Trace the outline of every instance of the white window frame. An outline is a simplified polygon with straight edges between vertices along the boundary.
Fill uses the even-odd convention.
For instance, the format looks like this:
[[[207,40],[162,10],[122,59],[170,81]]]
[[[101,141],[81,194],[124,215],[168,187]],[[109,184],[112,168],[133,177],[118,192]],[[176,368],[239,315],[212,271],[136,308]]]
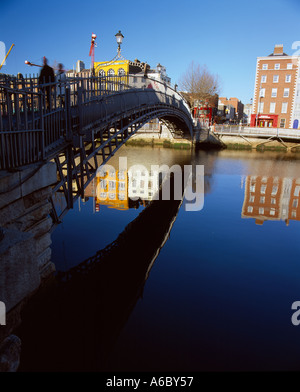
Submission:
[[[276,109],[276,102],[271,102],[270,104],[270,108],[269,113],[272,114],[270,113],[275,113]]]
[[[298,185],[297,185],[294,190],[294,195],[295,197],[299,197],[300,193],[300,186]]]
[[[266,192],[266,190],[267,186],[265,185],[261,185],[260,192],[261,194],[265,194]]]
[[[259,97],[265,97],[265,88],[261,88],[260,90],[260,94]]]
[[[109,190],[111,191],[112,190],[116,190],[116,181],[112,180],[109,180]]]
[[[280,68],[280,63],[276,63],[274,66],[275,71],[276,70],[279,70]]]
[[[266,75],[262,75],[261,78],[261,83],[266,83],[267,81],[267,76]]]
[[[278,190],[278,186],[277,185],[273,185],[272,189],[271,196],[275,196],[277,194]]]
[[[273,83],[278,83],[279,81],[279,75],[273,75]]]
[[[114,69],[110,68],[107,72],[107,76],[115,76],[115,72]]]
[[[107,189],[107,180],[103,179],[101,179],[100,182],[100,189]]]
[[[118,190],[126,190],[125,182],[123,181],[119,181],[118,186]]]
[[[287,63],[287,69],[292,69],[293,68],[293,64],[291,63]]]
[[[290,89],[288,88],[284,88],[283,98],[284,97],[289,97],[289,93]]]
[[[268,68],[268,64],[262,64],[262,70],[267,70]]]
[[[126,72],[125,72],[124,68],[119,68],[118,71],[118,76],[125,76]]]
[[[277,96],[277,88],[272,88],[271,98],[272,96],[272,98],[276,98]]]
[[[286,114],[287,113],[288,103],[286,102],[282,102],[281,112],[282,114]]]
[[[281,119],[280,120],[280,128],[284,128],[285,126],[286,120],[287,119],[283,118]]]
[[[291,75],[289,74],[287,74],[285,78],[285,82],[288,83],[292,82],[291,81]]]
[[[258,105],[258,113],[263,113],[264,109],[264,102],[259,102]]]

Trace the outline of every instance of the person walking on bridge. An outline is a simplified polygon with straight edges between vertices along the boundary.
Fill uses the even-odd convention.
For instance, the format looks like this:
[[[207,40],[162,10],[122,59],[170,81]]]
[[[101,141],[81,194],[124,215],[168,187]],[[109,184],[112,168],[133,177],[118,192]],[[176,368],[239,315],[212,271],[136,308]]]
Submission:
[[[53,69],[48,65],[48,61],[46,57],[44,55],[43,60],[43,67],[41,70],[38,81],[41,91],[46,94],[46,107],[47,109],[51,109],[51,96],[52,86],[48,83],[54,83],[55,81],[55,77]]]
[[[57,88],[56,92],[57,94],[58,102],[59,102],[61,107],[64,107],[65,105],[65,91],[67,78],[65,72],[63,68],[63,64],[59,62],[58,67],[58,72],[56,76]]]

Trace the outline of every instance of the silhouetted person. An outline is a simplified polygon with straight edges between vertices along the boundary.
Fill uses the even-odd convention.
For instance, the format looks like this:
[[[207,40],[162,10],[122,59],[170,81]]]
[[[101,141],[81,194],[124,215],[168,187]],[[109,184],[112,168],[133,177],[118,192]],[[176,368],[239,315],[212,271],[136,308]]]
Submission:
[[[59,67],[57,75],[56,74],[57,89],[56,91],[59,102],[61,102],[61,106],[64,107],[65,103],[65,94],[66,82],[67,80],[65,72],[63,68],[63,64],[59,63],[58,66]]]
[[[41,70],[38,82],[39,82],[40,87],[43,92],[46,93],[46,105],[47,109],[50,109],[50,103],[52,86],[42,86],[45,84],[51,83],[55,82],[55,77],[53,69],[47,64],[48,62],[46,57],[44,57],[43,60],[43,67]]]

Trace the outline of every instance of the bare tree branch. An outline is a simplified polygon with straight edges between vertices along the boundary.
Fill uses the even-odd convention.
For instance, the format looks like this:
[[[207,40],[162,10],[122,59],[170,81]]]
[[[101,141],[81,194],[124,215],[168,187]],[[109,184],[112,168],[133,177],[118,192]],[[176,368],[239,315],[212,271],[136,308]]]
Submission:
[[[210,101],[215,95],[219,93],[220,87],[220,83],[219,76],[210,73],[206,65],[201,66],[192,62],[189,66],[185,73],[181,76],[179,83],[179,88],[185,95],[188,99],[192,107],[195,101]]]

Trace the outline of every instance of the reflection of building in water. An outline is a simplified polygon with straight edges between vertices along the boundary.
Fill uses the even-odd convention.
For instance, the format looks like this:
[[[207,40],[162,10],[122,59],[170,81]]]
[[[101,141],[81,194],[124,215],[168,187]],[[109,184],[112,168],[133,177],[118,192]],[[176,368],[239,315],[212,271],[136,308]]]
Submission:
[[[159,186],[159,171],[149,171],[145,169],[137,170],[131,170],[131,168],[128,172],[128,197],[133,200],[142,199],[147,201],[151,201],[156,193],[158,192]]]
[[[88,197],[93,197],[95,204],[95,212],[100,211],[100,205],[105,205],[111,208],[122,210],[126,210],[130,208],[137,208],[141,205],[146,206],[153,198],[159,189],[159,172],[148,171],[145,167],[141,167],[137,166],[128,170],[114,171],[112,167],[110,171],[104,170],[99,172],[98,176],[90,183],[86,189],[85,194]]]
[[[284,220],[288,224],[290,220],[300,220],[300,202],[299,198],[300,192],[300,178],[286,178],[259,176],[247,176],[245,184],[245,192],[244,201],[242,209],[242,218],[254,218],[256,224],[262,224],[266,220]]]
[[[123,170],[119,171],[109,170],[111,171],[100,171],[99,176],[96,177],[96,204],[100,204],[109,206],[109,207],[121,210],[125,210],[129,208],[128,199],[128,182],[127,171]],[[97,205],[96,208],[97,211]]]

